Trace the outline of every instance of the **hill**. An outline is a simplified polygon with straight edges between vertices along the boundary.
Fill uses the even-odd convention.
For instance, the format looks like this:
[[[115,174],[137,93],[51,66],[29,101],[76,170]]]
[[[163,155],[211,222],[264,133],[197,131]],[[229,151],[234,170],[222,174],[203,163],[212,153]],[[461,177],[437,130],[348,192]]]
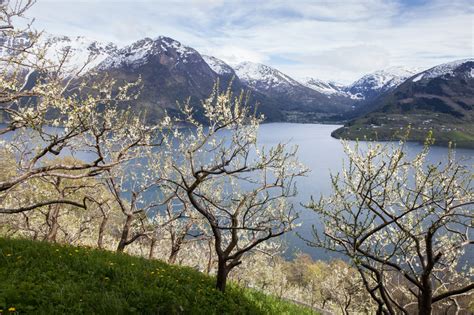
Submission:
[[[436,143],[443,145],[450,141],[455,142],[458,147],[474,147],[474,59],[469,59],[443,64],[414,75],[393,90],[377,98],[371,105],[373,111],[349,122],[346,126],[336,130],[332,135],[338,138],[357,139],[369,138],[381,140],[390,140],[399,138],[402,130],[408,126],[412,126],[409,140],[418,141],[423,141],[428,131],[432,130]]]
[[[10,308],[14,308],[18,313],[45,314],[203,314],[313,314],[310,310],[252,290],[230,285],[227,292],[223,294],[214,288],[215,283],[214,279],[190,268],[171,265],[158,261],[86,248],[55,245],[43,242],[0,238],[0,309],[6,312]]]

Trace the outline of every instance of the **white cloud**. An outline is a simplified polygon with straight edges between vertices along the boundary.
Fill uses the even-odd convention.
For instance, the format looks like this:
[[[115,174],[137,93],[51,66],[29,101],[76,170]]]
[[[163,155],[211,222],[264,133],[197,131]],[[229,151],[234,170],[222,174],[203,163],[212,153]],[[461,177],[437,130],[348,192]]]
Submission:
[[[91,0],[73,1],[41,0],[31,9],[30,15],[36,17],[36,26],[56,34],[81,35],[125,44],[144,37],[170,36],[204,53],[214,55],[230,63],[246,60],[268,63],[295,77],[311,76],[347,82],[355,79],[368,72],[389,66],[402,65],[427,67],[444,62],[473,56],[473,19],[474,9],[468,0],[436,0],[414,5],[405,0],[349,0],[345,1],[313,0],[286,1],[282,0],[266,1],[185,0],[173,1],[121,1],[117,0],[95,1]],[[282,62],[293,59],[294,63]]]
[[[219,46],[213,49],[205,48],[205,47],[199,50],[202,53],[208,55],[212,55],[226,61],[230,65],[235,65],[243,61],[248,61],[260,63],[266,63],[267,59],[266,55],[253,50],[249,50],[238,46],[230,45],[228,46]]]

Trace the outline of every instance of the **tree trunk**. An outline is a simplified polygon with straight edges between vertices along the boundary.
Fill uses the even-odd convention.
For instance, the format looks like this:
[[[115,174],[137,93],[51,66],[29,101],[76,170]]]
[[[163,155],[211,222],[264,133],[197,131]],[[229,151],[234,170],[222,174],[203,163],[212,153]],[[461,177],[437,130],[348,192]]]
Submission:
[[[47,232],[46,240],[50,242],[56,242],[57,234],[59,227],[58,219],[59,211],[59,205],[56,205],[48,214],[48,219],[47,217],[49,227],[48,234]]]
[[[219,259],[217,274],[217,277],[216,288],[222,292],[225,292],[227,280],[228,272],[229,272],[228,268],[225,263]]]
[[[129,237],[131,226],[133,219],[133,215],[127,215],[126,218],[122,231],[121,237],[116,251],[119,252],[123,252],[125,248],[128,244],[127,244]]]
[[[426,251],[426,256],[427,264],[425,268],[421,277],[421,281],[422,289],[418,298],[418,309],[420,315],[430,315],[432,312],[432,296],[433,296],[431,280],[430,278],[431,272],[437,260],[434,256],[432,244],[433,236],[434,232],[430,229],[425,237]]]
[[[208,241],[209,252],[208,250],[209,257],[206,271],[206,274],[209,275],[211,271],[212,267],[212,245],[210,241]]]
[[[151,240],[149,252],[148,259],[153,259],[156,246],[157,239],[153,238]]]
[[[420,298],[419,296],[419,300],[418,307],[419,315],[431,315],[432,311],[432,294],[431,287],[429,284],[429,288],[426,288],[426,290],[422,292]]]
[[[108,221],[108,216],[104,216],[100,224],[99,229],[98,239],[97,244],[99,249],[103,249],[103,240],[107,223]]]
[[[180,244],[172,246],[171,252],[168,261],[168,263],[173,264],[177,261],[176,260],[178,254],[180,250]]]

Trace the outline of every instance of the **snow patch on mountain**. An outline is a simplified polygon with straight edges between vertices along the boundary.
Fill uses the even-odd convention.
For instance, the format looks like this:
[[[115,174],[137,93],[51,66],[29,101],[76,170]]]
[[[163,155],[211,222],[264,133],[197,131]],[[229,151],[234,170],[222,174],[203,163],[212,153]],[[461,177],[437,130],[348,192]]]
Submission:
[[[344,90],[360,98],[367,98],[370,94],[381,93],[394,89],[411,77],[422,71],[418,68],[400,67],[392,67],[382,70],[380,70],[364,76],[345,88]]]
[[[252,87],[259,86],[259,88],[267,89],[279,89],[281,90],[290,88],[296,86],[301,85],[300,83],[288,76],[278,70],[263,64],[250,62],[244,62],[237,65],[234,69],[240,79],[248,85]]]
[[[116,52],[118,48],[114,43],[105,43],[90,39],[82,36],[72,37],[63,36],[59,37],[55,36],[46,36],[42,43],[47,46],[46,54],[46,58],[55,62],[60,63],[66,53],[68,57],[67,58],[64,67],[68,70],[77,70],[81,69],[85,72],[95,67],[108,57]]]
[[[128,46],[121,48],[102,62],[99,66],[100,69],[117,68],[123,66],[138,67],[147,63],[148,59],[153,56],[166,55],[171,58],[175,59],[176,63],[185,63],[189,62],[189,56],[197,54],[195,50],[182,44],[175,40],[164,36],[160,36],[154,39],[146,38],[138,41]]]
[[[313,78],[305,78],[299,81],[305,86],[326,95],[343,94],[345,93],[341,90],[342,86],[331,82],[327,82],[319,79]]]
[[[352,94],[346,90],[344,85],[336,82],[328,81],[324,81],[319,79],[313,78],[303,78],[300,82],[305,86],[314,90],[318,92],[326,95],[329,97],[334,95],[337,96],[346,97],[355,100],[359,100],[364,97],[359,94]]]
[[[206,55],[202,55],[202,57],[212,70],[216,73],[220,75],[229,75],[234,73],[234,70],[227,64],[223,61],[215,57]]]
[[[466,59],[458,60],[439,65],[429,69],[419,74],[419,75],[412,79],[412,82],[417,82],[423,79],[424,80],[434,79],[435,78],[445,76],[450,76],[454,75],[454,71],[462,65],[468,62],[474,62],[474,58]],[[474,69],[472,66],[467,74],[471,79],[474,75]]]
[[[391,68],[380,70],[364,76],[349,86],[353,87],[361,85],[367,85],[371,90],[386,89],[396,87],[402,83],[408,78],[418,73],[419,73],[420,69],[416,68],[392,67]]]
[[[155,43],[159,43],[160,46],[163,50],[168,51],[168,49],[172,49],[171,50],[176,52],[182,62],[186,63],[189,56],[197,53],[194,49],[184,45],[177,41],[171,38],[163,36],[160,36],[154,40]]]

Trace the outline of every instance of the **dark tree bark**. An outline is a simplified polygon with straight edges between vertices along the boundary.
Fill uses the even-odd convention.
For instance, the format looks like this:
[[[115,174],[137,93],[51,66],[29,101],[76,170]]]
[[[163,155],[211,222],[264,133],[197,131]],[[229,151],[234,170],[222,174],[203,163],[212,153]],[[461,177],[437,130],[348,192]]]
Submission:
[[[133,221],[133,215],[128,215],[126,216],[121,235],[117,248],[116,252],[123,252],[126,246],[129,245],[129,239],[131,227],[131,225]]]
[[[157,240],[155,238],[151,238],[149,251],[148,258],[149,259],[153,259],[155,252]]]
[[[216,284],[216,288],[222,292],[225,292],[227,281],[227,277],[230,270],[223,261],[220,260],[218,264],[217,279]]]
[[[103,243],[104,236],[106,227],[109,219],[107,215],[104,215],[102,219],[99,227],[98,238],[97,244],[99,249],[103,249],[104,248]]]
[[[56,204],[53,209],[50,209],[47,220],[49,228],[46,236],[46,240],[49,242],[56,242],[58,229],[59,229],[59,224],[58,220],[59,212],[59,204]]]

